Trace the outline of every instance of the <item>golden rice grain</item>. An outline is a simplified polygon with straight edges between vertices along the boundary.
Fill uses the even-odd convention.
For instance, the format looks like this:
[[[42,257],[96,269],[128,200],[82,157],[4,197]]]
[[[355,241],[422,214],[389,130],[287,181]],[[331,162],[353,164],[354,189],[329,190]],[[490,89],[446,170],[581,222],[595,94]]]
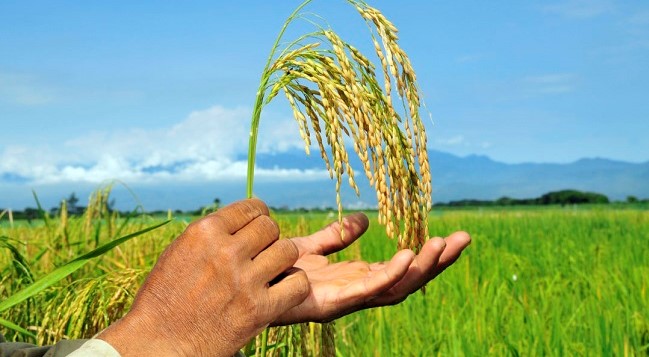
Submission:
[[[419,114],[420,98],[415,74],[409,59],[398,43],[397,28],[379,11],[358,0],[348,0],[365,20],[371,32],[371,40],[381,68],[381,80],[377,79],[374,64],[355,47],[346,42],[330,29],[321,28],[294,41],[269,64],[263,78],[273,78],[270,84],[264,83],[263,90],[270,88],[266,104],[282,89],[291,107],[307,152],[315,139],[330,176],[336,180],[336,204],[342,221],[341,185],[345,174],[350,186],[359,194],[355,171],[351,165],[347,147],[349,142],[362,164],[362,170],[376,191],[378,206],[378,220],[386,229],[387,236],[398,239],[399,248],[412,248],[417,252],[428,238],[427,216],[431,206],[431,178],[427,152],[425,130]],[[393,90],[397,92],[402,110],[395,110]],[[317,39],[314,43],[302,44],[308,39]]]

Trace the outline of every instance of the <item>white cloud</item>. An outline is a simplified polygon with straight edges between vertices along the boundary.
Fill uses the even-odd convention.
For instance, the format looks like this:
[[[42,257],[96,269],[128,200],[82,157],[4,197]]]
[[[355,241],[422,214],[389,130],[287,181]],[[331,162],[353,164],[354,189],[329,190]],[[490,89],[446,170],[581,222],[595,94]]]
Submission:
[[[530,92],[541,94],[555,94],[566,93],[574,91],[576,87],[576,76],[572,74],[561,73],[559,74],[549,74],[534,76],[530,76],[523,78],[523,81],[527,86]]]
[[[4,101],[8,103],[29,106],[34,106],[47,104],[56,100],[56,91],[52,88],[40,84],[35,77],[11,73],[0,73],[0,102]]]
[[[546,73],[542,74],[536,74],[487,82],[480,86],[481,94],[490,101],[497,102],[516,102],[545,97],[550,96],[565,96],[575,92],[579,89],[580,79],[579,75],[572,73]]]
[[[344,205],[348,209],[357,210],[374,209],[378,208],[376,204],[371,204],[361,200],[357,200]],[[328,218],[332,218],[330,217],[328,216]]]
[[[609,0],[566,0],[542,7],[545,12],[556,14],[566,18],[583,19],[593,18],[609,12],[614,8],[613,3]]]
[[[490,141],[475,141],[467,140],[464,135],[456,135],[445,139],[443,138],[435,140],[436,146],[440,146],[443,150],[448,150],[452,147],[457,150],[458,149],[475,148],[484,149],[488,149],[494,146]]]
[[[629,24],[637,26],[645,26],[649,25],[649,10],[643,10],[645,11],[640,11],[633,14],[628,20]]]
[[[525,77],[525,81],[532,83],[541,84],[552,84],[561,83],[572,79],[574,75],[568,74],[545,74],[547,75],[531,76]]]
[[[67,140],[61,147],[45,147],[9,146],[0,151],[0,177],[4,174],[21,177],[30,182],[41,184],[49,184],[65,182],[85,182],[98,183],[115,178],[130,183],[141,183],[167,181],[221,181],[245,179],[247,170],[246,154],[248,149],[250,110],[243,108],[228,109],[218,105],[207,109],[192,112],[185,119],[170,127],[150,129],[136,128],[119,129],[109,132],[95,132]],[[292,118],[271,115],[263,118],[259,136],[258,152],[280,152],[304,145]],[[300,171],[280,168],[272,170],[257,169],[256,177],[261,180],[299,179],[304,180],[322,179],[329,176],[325,171],[315,170]]]
[[[484,59],[485,56],[482,54],[467,54],[459,56],[455,60],[459,63],[474,63]]]
[[[85,136],[69,140],[64,144],[68,149],[73,151],[84,161],[96,159],[104,155],[120,157],[136,162],[142,167],[147,167],[159,165],[167,165],[185,160],[204,161],[220,158],[233,158],[247,143],[247,130],[244,124],[247,120],[248,111],[242,108],[228,109],[218,106],[207,109],[190,113],[186,119],[170,127],[147,130],[140,128],[121,129],[111,132],[91,133]]]
[[[271,112],[263,113],[260,125],[258,139],[258,151],[263,153],[284,152],[293,149],[303,149],[305,145],[303,140],[300,136],[298,126],[295,120],[292,116],[280,116]],[[246,118],[246,130],[248,130],[250,120]],[[248,136],[246,136],[246,145],[245,149],[247,153],[247,140]],[[315,142],[314,138],[311,142]]]
[[[463,135],[457,135],[452,137],[444,139],[438,139],[436,140],[437,144],[451,146],[453,146],[465,144],[465,139]]]

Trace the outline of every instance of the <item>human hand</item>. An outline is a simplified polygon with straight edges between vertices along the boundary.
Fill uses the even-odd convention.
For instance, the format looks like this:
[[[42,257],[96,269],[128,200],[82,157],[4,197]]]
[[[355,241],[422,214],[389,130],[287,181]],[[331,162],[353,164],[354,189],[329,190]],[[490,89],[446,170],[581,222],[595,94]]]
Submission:
[[[357,213],[344,218],[345,232],[345,242],[340,239],[340,227],[337,222],[310,236],[294,238],[292,240],[298,248],[300,257],[294,266],[305,270],[311,285],[311,291],[306,300],[279,316],[273,325],[282,325],[310,321],[329,321],[350,313],[367,308],[396,304],[401,302],[441,273],[458,259],[461,253],[471,242],[470,236],[464,232],[457,232],[444,239],[435,237],[425,243],[417,256],[409,249],[398,251],[389,262],[370,263],[363,261],[347,261],[330,264],[326,255],[342,250],[359,238],[366,230],[369,224],[368,218],[363,213]]]
[[[298,257],[298,249],[291,240],[279,239],[279,226],[270,218],[266,205],[259,200],[249,199],[227,206],[193,223],[164,251],[150,274],[138,292],[131,309],[124,318],[103,331],[98,337],[108,342],[124,356],[231,356],[284,312],[302,302],[309,293],[309,285],[304,271],[293,267]]]

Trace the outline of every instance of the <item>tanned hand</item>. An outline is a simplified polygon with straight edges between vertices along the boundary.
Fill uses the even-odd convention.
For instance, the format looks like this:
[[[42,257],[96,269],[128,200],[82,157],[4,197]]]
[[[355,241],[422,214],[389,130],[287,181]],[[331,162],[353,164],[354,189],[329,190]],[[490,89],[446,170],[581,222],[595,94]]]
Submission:
[[[304,271],[293,267],[299,256],[298,248],[292,240],[280,239],[278,225],[270,218],[268,209],[264,203],[253,198],[232,204],[191,224],[163,253],[138,293],[131,309],[123,318],[102,332],[98,337],[109,343],[123,356],[231,356],[282,314],[303,302],[311,291]]]

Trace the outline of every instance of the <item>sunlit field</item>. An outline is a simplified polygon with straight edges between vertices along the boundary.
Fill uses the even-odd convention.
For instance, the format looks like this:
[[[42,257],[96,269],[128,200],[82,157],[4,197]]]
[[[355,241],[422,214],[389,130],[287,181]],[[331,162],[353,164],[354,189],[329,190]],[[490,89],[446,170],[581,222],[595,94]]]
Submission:
[[[359,312],[335,321],[337,355],[344,356],[516,355],[649,355],[649,209],[630,206],[571,206],[567,207],[452,210],[433,210],[429,220],[431,234],[443,236],[457,230],[469,231],[474,241],[459,261],[428,286],[425,294],[418,292],[401,305]],[[170,223],[133,239],[108,252],[37,295],[0,313],[1,318],[22,328],[22,333],[2,325],[0,330],[8,340],[21,340],[40,343],[51,343],[62,338],[90,337],[127,310],[139,285],[159,254],[172,239],[181,232],[191,218],[172,218]],[[54,217],[44,220],[9,222],[6,215],[0,219],[0,302],[54,269],[110,240],[164,221],[167,217],[136,216],[129,218],[109,212],[99,201],[94,210],[80,217]],[[276,355],[318,354],[318,324],[305,324],[275,331],[270,352]],[[380,260],[389,258],[395,251],[396,243],[386,238],[384,228],[378,225],[370,211],[371,227],[363,238],[334,259]],[[306,234],[336,219],[325,213],[283,213],[275,215],[285,236]]]

